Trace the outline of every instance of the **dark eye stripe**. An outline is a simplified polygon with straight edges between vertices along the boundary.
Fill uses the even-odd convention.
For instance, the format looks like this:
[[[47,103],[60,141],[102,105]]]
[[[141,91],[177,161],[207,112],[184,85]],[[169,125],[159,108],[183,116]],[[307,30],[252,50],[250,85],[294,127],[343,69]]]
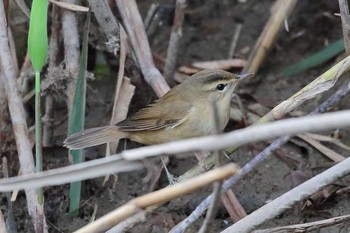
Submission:
[[[208,77],[204,80],[204,83],[208,84],[211,83],[217,83],[221,81],[223,82],[231,80],[231,78],[225,76],[219,75],[213,74],[215,75],[212,75]]]

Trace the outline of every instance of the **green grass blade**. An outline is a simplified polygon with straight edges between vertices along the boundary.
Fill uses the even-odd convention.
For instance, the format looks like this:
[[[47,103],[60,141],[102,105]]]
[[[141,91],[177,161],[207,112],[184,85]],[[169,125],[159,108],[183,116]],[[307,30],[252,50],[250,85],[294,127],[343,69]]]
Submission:
[[[42,159],[42,135],[41,112],[40,85],[40,73],[45,63],[48,51],[47,21],[47,14],[48,4],[47,0],[34,0],[32,4],[30,19],[30,24],[28,38],[28,46],[29,54],[33,67],[35,71],[35,134],[36,156],[36,172],[39,172],[43,170]],[[38,199],[38,203],[43,206],[44,200],[42,187],[37,190]]]
[[[80,68],[77,81],[73,103],[73,106],[69,121],[68,135],[81,131],[84,127],[85,117],[85,101],[86,85],[85,74],[87,67],[88,45],[88,41],[90,22],[90,10],[89,12],[86,21],[85,29],[83,37],[83,43],[81,55],[80,60]],[[73,217],[78,215],[79,211],[80,196],[81,188],[81,181],[71,183],[69,192],[70,200],[69,212],[68,215]],[[84,159],[84,155],[83,150],[71,150],[70,153],[73,159],[73,163],[81,163]]]
[[[33,0],[32,5],[30,17],[30,22],[28,38],[28,47],[29,53],[33,67],[36,73],[41,71],[45,63],[48,51],[48,47],[47,24],[47,18],[48,0]]]
[[[344,43],[343,38],[342,38],[337,41],[327,46],[327,47],[320,51],[303,60],[284,69],[283,69],[282,73],[286,76],[292,76],[300,73],[306,70],[320,65],[332,58],[341,52],[344,51]]]

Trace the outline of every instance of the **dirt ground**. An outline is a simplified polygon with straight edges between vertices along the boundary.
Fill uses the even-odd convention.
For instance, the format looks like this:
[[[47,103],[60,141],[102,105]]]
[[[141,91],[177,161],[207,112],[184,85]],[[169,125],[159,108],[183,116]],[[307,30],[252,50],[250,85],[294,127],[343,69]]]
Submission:
[[[282,69],[318,51],[328,44],[342,37],[341,20],[333,14],[339,11],[337,1],[321,0],[317,1],[305,0],[299,2],[288,21],[290,32],[281,32],[272,50],[258,73],[253,79],[242,84],[238,91],[245,105],[259,103],[267,108],[271,108],[289,97],[330,67],[335,60],[293,77],[284,77],[281,73]],[[206,61],[224,59],[228,58],[228,52],[237,23],[242,23],[243,27],[237,47],[235,57],[247,59],[268,18],[271,7],[274,1],[270,0],[264,1],[251,0],[243,1],[206,1],[192,0],[188,4],[179,54],[178,65],[188,65],[196,61]],[[248,214],[326,168],[330,161],[312,147],[298,139],[294,139],[237,184],[233,189],[240,202]],[[133,198],[148,192],[149,184],[143,182],[147,171],[120,174],[114,188],[112,180],[102,187],[103,178],[84,181],[82,188],[82,206],[78,218],[67,217],[69,185],[65,185],[45,188],[45,209],[49,224],[49,232],[71,232],[87,224],[93,212],[94,206],[97,205],[97,219]],[[282,214],[277,218],[262,225],[260,229],[319,220],[350,213],[349,192],[334,193],[330,198],[317,199],[311,206],[305,206],[305,202],[299,204]],[[167,232],[179,222],[190,214],[193,210],[212,190],[207,188],[166,204],[147,217],[146,221],[132,228],[127,232]],[[97,75],[96,81],[89,81],[86,120],[86,128],[107,124],[111,110],[117,68],[113,67],[112,74]],[[164,21],[150,37],[150,43],[153,51],[165,58],[173,11],[173,1],[138,1],[138,7],[144,19],[151,3],[161,3],[164,8]],[[44,169],[50,169],[68,165],[67,152],[62,146],[62,142],[66,136],[66,121],[55,128],[55,147],[45,149]],[[25,210],[25,194],[21,191],[14,205],[15,219],[18,232],[34,232]],[[242,166],[269,144],[262,142],[245,146],[229,157]],[[195,157],[171,157],[168,169],[178,177],[197,163]],[[222,205],[208,232],[219,232],[233,223]],[[305,114],[309,113],[325,99],[334,92],[334,88],[319,97],[306,103],[297,110]],[[137,91],[132,103],[131,112],[152,100],[154,96],[140,99],[141,88],[137,85]],[[323,229],[317,232],[350,232],[350,223],[344,223],[336,226]],[[55,122],[59,122],[66,114],[63,100],[58,99],[55,111]],[[86,160],[102,157],[103,148],[93,148],[86,151]],[[163,173],[155,189],[167,186],[166,177]],[[203,219],[201,218],[186,232],[197,232]],[[9,159],[12,166],[11,175],[16,175],[17,159]],[[349,142],[349,132],[341,130],[340,134],[344,143]],[[348,186],[350,181],[348,177],[337,183],[335,187]],[[242,127],[242,123],[231,122],[227,131]],[[130,148],[140,146],[123,140],[120,146]],[[349,102],[343,101],[338,105],[339,109],[349,108]],[[2,198],[1,209],[6,210],[6,199]],[[344,156],[347,152],[332,147]],[[31,115],[33,107],[29,105],[27,109]],[[14,32],[24,36],[22,29]],[[15,150],[4,155],[15,155]],[[327,136],[332,132],[321,132]],[[236,73],[240,70],[230,70]]]

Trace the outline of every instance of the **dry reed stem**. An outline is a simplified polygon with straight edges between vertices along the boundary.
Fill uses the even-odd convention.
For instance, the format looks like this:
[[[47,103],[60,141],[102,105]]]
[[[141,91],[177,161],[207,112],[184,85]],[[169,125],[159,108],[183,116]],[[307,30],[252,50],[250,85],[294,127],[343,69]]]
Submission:
[[[66,93],[67,97],[68,112],[70,113],[72,109],[75,92],[75,88],[76,84],[77,76],[79,69],[80,47],[79,37],[78,22],[75,13],[68,10],[62,10],[62,32],[64,44],[64,52],[66,67],[68,74],[72,79],[68,84]],[[62,0],[64,2],[72,4],[76,4],[76,0]]]
[[[275,41],[277,37],[278,33],[284,24],[283,23],[287,18],[292,11],[298,0],[278,0],[273,7],[273,11],[260,36],[254,47],[254,48],[248,60],[248,65],[244,68],[243,73],[248,72],[252,72],[256,73],[261,65],[265,59],[270,49]]]
[[[0,1],[0,51],[1,69],[3,76],[1,74],[2,82],[5,86],[10,114],[17,147],[21,170],[23,174],[30,174],[34,173],[34,165],[32,149],[28,136],[28,129],[25,116],[23,104],[18,90],[14,67],[12,63],[12,60],[7,33],[7,27],[6,14],[4,10],[4,6],[2,1]],[[37,196],[34,189],[31,188],[26,190],[25,189],[28,211],[33,220],[33,225],[36,226],[38,215],[37,209],[39,206],[37,202]]]
[[[58,44],[60,32],[60,23],[59,10],[57,6],[52,6],[52,15],[51,34],[49,43],[48,54],[48,66],[49,64],[48,71],[53,70],[58,64],[57,58],[58,58],[59,45]],[[53,109],[54,99],[51,92],[47,92],[45,99],[45,114],[43,117],[43,147],[49,147],[53,146]]]
[[[88,0],[88,1],[97,20],[102,29],[105,33],[108,41],[107,40],[108,49],[115,54],[118,52],[119,48],[119,40],[120,26],[117,20],[114,16],[107,2],[108,1],[94,0]]]
[[[31,187],[35,188],[53,185],[59,185],[72,182],[73,181],[79,181],[87,179],[92,178],[103,176],[112,173],[128,172],[143,169],[144,167],[143,163],[138,161],[129,161],[121,160],[120,156],[111,156],[102,159],[98,159],[90,161],[55,169],[53,169],[37,173],[13,177],[6,179],[0,179],[0,192],[4,192],[11,191],[19,189],[25,189]]]
[[[298,224],[273,228],[261,230],[256,230],[251,233],[271,233],[292,232],[307,232],[318,231],[322,228],[323,228],[336,225],[350,220],[350,214],[348,215],[338,216],[333,218],[317,221],[308,223]]]
[[[236,49],[241,32],[242,28],[242,23],[237,23],[237,25],[235,29],[235,30],[230,47],[228,57],[228,59],[232,59],[234,57]]]
[[[132,98],[134,94],[135,86],[133,86],[128,78],[124,77],[124,73],[126,56],[128,49],[127,36],[124,29],[120,24],[120,44],[119,65],[118,74],[116,86],[115,91],[115,95],[112,113],[110,124],[112,125],[117,123],[123,120],[127,117],[128,109]],[[119,138],[114,142],[108,143],[106,150],[106,155],[109,155],[115,153],[119,142]]]
[[[174,80],[173,78],[175,73],[177,58],[177,56],[179,48],[179,43],[182,36],[182,27],[184,19],[184,9],[185,9],[187,5],[186,0],[176,0],[176,4],[175,13],[172,29],[170,37],[169,44],[167,51],[167,55],[165,63],[164,72],[164,76],[167,81],[170,85],[174,84]]]
[[[272,201],[260,208],[241,220],[231,226],[223,231],[223,233],[234,232],[249,232],[264,222],[273,218],[284,212],[287,209],[291,208],[295,204],[307,197],[320,190],[328,185],[349,174],[350,174],[350,158],[347,159],[337,164],[307,181],[296,187]]]
[[[142,73],[146,81],[153,89],[157,95],[159,97],[165,94],[170,89],[168,85],[159,71],[155,66],[153,60],[149,44],[147,37],[140,14],[137,7],[135,0],[116,0],[117,5],[125,26],[125,28],[129,37],[138,61]]]
[[[247,214],[244,209],[241,205],[233,191],[230,188],[228,191],[222,194],[222,199],[224,203],[231,203],[231,205],[235,207],[229,214],[234,223],[235,222],[236,222],[248,215]]]
[[[222,180],[229,176],[236,174],[239,170],[235,164],[229,164],[219,168],[218,168],[181,183],[176,184],[154,192],[135,198],[117,209],[111,212],[92,223],[76,231],[76,233],[99,232],[103,232],[117,224],[128,217],[137,213],[143,209],[156,204],[166,202],[172,199],[180,196],[186,194],[190,193],[196,190],[206,186],[216,181]]]
[[[84,6],[74,4],[63,2],[58,1],[54,0],[47,0],[54,5],[64,9],[67,10],[78,12],[83,12],[87,13],[89,10],[89,8]]]

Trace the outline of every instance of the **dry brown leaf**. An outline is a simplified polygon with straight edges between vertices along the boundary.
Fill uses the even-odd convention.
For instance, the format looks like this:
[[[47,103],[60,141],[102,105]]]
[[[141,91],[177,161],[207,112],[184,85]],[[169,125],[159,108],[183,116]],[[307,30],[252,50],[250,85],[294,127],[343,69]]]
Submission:
[[[312,208],[320,208],[323,203],[324,203],[335,196],[337,192],[342,186],[334,184],[332,184],[319,191],[309,197],[304,205],[303,210],[305,207]]]
[[[115,105],[115,113],[111,122],[114,122],[111,124],[114,124],[123,120],[126,118],[131,100],[134,94],[135,86],[130,83],[130,79],[126,77],[124,77],[120,91],[119,96]],[[109,143],[108,145],[110,153],[115,153],[116,150],[119,142],[119,140],[116,140],[116,142]]]

